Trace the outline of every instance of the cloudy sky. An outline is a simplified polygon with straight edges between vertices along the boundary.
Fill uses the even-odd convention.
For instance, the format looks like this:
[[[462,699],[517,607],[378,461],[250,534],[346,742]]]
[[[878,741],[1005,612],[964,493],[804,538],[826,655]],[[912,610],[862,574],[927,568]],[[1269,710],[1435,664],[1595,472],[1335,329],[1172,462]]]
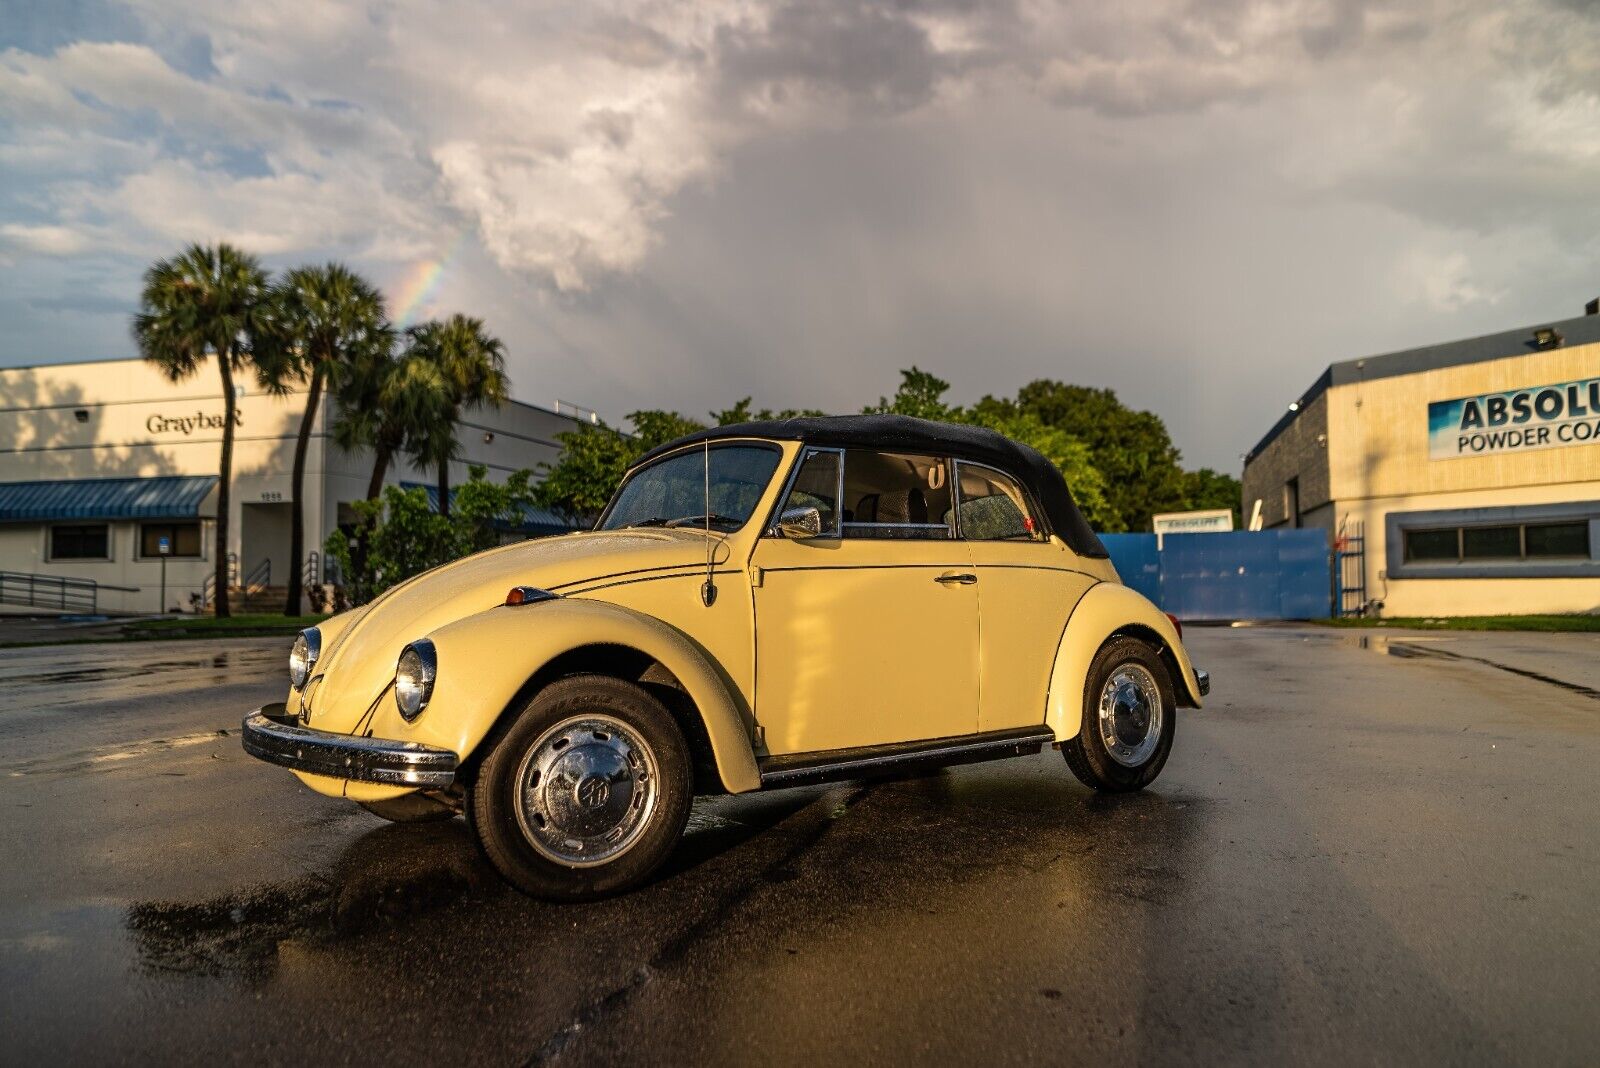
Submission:
[[[482,315],[507,343],[517,397],[587,403],[612,420],[646,405],[700,412],[752,394],[760,404],[850,410],[894,388],[897,369],[915,363],[950,379],[962,401],[1045,376],[1115,388],[1128,402],[1162,413],[1189,461],[1238,470],[1238,457],[1329,361],[1568,317],[1600,291],[1600,10],[1584,0],[1324,1],[1134,0],[1124,3],[800,0],[791,3],[586,0],[561,4],[403,0],[337,5],[321,0],[0,0],[0,366],[122,356],[142,266],[192,240],[238,242],[276,266],[340,257],[381,283],[399,320],[458,310]]]

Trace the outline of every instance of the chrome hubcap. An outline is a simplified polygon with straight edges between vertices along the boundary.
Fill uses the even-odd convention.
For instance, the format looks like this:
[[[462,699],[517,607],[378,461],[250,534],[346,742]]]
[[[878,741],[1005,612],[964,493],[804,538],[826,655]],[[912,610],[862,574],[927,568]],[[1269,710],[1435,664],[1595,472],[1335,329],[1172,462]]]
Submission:
[[[1151,673],[1141,664],[1130,662],[1115,667],[1103,688],[1098,705],[1098,722],[1101,739],[1107,752],[1117,763],[1129,767],[1141,767],[1153,754],[1161,736],[1164,714],[1159,687]]]
[[[630,849],[648,824],[656,804],[658,776],[654,755],[641,737],[627,725],[607,715],[595,714],[575,717],[557,724],[544,733],[523,757],[516,779],[518,793],[517,816],[522,832],[532,846],[545,857],[567,866],[586,867],[614,859]]]

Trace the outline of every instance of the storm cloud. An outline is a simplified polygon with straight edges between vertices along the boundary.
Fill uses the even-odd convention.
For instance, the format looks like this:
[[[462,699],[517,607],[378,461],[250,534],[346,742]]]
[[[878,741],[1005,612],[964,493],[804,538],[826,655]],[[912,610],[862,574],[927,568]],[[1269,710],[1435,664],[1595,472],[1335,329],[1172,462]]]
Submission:
[[[1399,3],[1140,0],[1122,5],[954,0],[561,4],[389,2],[332,6],[314,0],[0,3],[0,363],[128,355],[126,320],[144,263],[190,240],[236,240],[275,264],[343,257],[398,295],[423,266],[440,263],[438,287],[415,293],[414,316],[460,309],[484,315],[508,343],[515,394],[531,401],[579,400],[616,419],[635,407],[667,405],[696,413],[753,394],[761,404],[850,409],[893,390],[897,369],[915,363],[951,379],[961,400],[1045,376],[1110,387],[1166,417],[1189,461],[1228,468],[1328,361],[1568,316],[1599,291],[1600,19],[1592,5],[1559,2]]]

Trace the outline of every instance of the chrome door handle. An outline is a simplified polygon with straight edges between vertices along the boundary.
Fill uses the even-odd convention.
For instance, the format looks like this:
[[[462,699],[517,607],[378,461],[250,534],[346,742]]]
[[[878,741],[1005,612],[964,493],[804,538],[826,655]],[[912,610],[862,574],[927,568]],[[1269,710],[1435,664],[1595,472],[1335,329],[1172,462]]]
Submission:
[[[977,583],[978,578],[975,574],[969,573],[947,572],[935,578],[936,582],[947,585],[952,584],[969,585]]]

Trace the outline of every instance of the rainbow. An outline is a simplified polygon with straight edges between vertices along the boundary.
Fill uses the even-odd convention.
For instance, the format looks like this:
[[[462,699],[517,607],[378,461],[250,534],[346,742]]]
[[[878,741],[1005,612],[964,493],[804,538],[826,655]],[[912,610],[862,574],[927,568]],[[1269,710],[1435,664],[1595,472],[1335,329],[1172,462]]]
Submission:
[[[465,227],[449,244],[442,255],[422,258],[406,268],[397,287],[392,305],[395,325],[402,330],[412,325],[421,318],[435,296],[447,270],[457,257],[466,235]]]

